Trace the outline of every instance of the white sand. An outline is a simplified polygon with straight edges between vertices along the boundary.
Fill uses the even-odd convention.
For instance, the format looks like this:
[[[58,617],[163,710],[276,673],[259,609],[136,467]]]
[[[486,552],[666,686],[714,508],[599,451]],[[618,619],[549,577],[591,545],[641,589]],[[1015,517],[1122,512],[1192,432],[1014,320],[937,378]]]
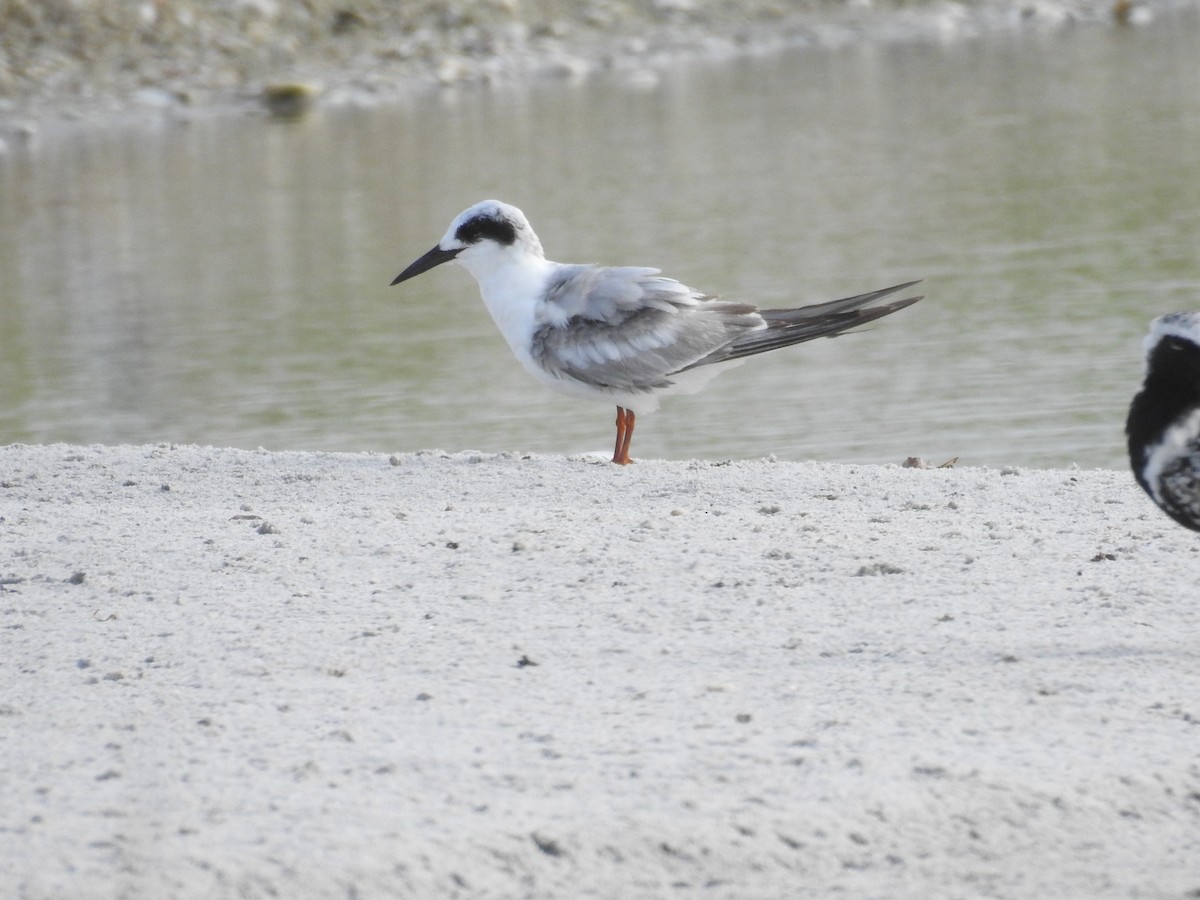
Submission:
[[[0,447],[0,886],[4,898],[403,898],[1198,897],[1200,883],[1200,537],[1175,526],[1141,495],[1127,472],[951,470],[779,463],[643,462],[624,469],[590,459],[428,453],[398,456],[251,452],[193,447],[56,446]]]

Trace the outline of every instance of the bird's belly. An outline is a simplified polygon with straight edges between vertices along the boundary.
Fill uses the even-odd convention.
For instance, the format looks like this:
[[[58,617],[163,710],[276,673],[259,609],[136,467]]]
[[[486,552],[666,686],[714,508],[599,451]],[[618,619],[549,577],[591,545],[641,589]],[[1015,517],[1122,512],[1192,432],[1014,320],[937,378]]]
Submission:
[[[533,358],[526,347],[523,352],[514,351],[524,368],[540,382],[558,393],[582,399],[607,402],[630,410],[639,415],[647,414],[655,411],[663,397],[692,394],[698,392],[713,378],[725,370],[741,365],[744,360],[736,360],[693,369],[668,377],[669,384],[641,390],[631,390],[623,388],[613,388],[586,382],[546,369]]]

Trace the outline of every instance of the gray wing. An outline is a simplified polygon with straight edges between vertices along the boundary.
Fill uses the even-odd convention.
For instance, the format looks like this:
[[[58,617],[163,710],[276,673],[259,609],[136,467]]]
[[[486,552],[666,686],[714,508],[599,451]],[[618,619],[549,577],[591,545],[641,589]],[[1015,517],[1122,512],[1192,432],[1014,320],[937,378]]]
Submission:
[[[646,392],[670,386],[672,375],[692,367],[746,335],[767,326],[753,305],[722,301],[696,292],[652,268],[581,266],[562,266],[547,284],[544,324],[533,335],[532,357],[548,372],[592,385],[630,393]]]

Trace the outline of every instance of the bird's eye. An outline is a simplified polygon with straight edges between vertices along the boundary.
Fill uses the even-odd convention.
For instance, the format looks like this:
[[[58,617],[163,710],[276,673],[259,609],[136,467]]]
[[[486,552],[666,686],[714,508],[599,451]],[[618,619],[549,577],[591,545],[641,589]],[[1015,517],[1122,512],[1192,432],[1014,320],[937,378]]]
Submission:
[[[473,219],[459,228],[456,237],[465,244],[474,244],[480,239],[481,233],[481,227],[478,219]]]

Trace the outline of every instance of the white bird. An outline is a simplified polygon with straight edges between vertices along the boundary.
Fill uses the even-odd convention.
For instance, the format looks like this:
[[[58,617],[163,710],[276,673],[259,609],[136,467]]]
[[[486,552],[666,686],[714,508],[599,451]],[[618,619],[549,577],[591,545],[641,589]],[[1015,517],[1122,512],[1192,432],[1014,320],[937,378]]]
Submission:
[[[918,302],[918,296],[875,306],[874,302],[917,283],[912,282],[832,302],[790,309],[762,310],[748,303],[721,300],[694,290],[652,268],[560,264],[546,259],[540,241],[520,209],[495,200],[484,200],[459,214],[437,245],[406,268],[390,284],[395,285],[451,260],[464,267],[478,281],[483,301],[517,359],[536,379],[556,390],[579,398],[607,400],[617,405],[614,463],[627,464],[636,417],[657,409],[659,395],[697,392],[709,378],[752,355],[824,336],[833,336]]]
[[[1164,512],[1184,527],[1200,531],[1200,312],[1176,312],[1155,319],[1145,340],[1145,376],[1142,388],[1133,398],[1126,423],[1126,431],[1131,466],[1137,482]]]

